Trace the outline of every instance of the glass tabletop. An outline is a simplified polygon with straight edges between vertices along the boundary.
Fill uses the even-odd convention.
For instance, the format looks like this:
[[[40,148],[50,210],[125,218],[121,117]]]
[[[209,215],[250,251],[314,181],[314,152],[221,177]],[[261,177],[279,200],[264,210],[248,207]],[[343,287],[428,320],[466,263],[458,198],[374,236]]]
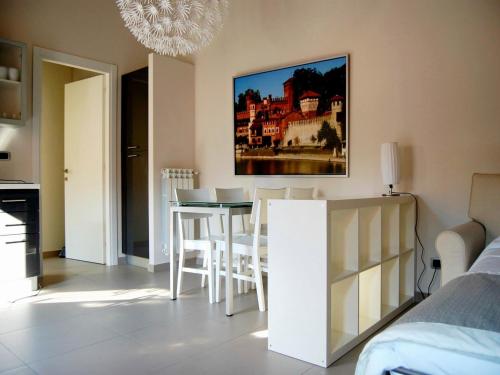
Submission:
[[[177,206],[192,207],[207,207],[230,208],[235,208],[252,207],[253,203],[248,201],[234,202],[225,202],[203,201],[168,201],[173,205]]]

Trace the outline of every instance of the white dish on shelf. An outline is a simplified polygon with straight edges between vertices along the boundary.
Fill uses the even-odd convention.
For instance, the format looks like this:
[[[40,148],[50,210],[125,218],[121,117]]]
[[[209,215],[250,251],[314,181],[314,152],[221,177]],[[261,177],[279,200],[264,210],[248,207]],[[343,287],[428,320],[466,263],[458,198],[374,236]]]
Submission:
[[[19,81],[19,69],[12,67],[11,66],[8,70],[8,76],[9,80],[14,81]]]
[[[0,79],[6,79],[7,77],[7,67],[3,66],[0,66]]]

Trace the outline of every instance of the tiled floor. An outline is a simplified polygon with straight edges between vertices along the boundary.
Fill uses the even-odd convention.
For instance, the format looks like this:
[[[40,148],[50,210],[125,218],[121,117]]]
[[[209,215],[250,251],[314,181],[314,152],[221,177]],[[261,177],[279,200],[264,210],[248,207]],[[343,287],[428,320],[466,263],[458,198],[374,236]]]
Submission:
[[[199,287],[199,276],[186,276],[185,293],[176,301],[169,301],[168,272],[150,273],[140,268],[129,266],[106,267],[82,262],[53,258],[45,261],[45,286],[37,296],[0,306],[0,374],[159,374],[329,374],[340,375],[353,374],[356,360],[361,348],[357,348],[326,370],[307,363],[268,351],[266,335],[267,315],[258,311],[256,297],[253,292],[235,297],[235,315],[230,318],[225,317],[224,303],[209,305],[207,295],[208,291]]]

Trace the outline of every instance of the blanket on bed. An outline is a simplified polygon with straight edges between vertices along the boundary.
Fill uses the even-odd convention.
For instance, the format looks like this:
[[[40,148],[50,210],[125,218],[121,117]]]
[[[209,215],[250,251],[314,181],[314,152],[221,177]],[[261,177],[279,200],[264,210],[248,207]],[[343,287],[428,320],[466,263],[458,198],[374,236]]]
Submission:
[[[445,287],[438,290],[429,298],[423,301],[412,309],[397,321],[395,325],[399,324],[417,322],[432,322],[479,329],[491,331],[500,332],[500,275],[477,273],[470,273],[457,278],[449,282]]]

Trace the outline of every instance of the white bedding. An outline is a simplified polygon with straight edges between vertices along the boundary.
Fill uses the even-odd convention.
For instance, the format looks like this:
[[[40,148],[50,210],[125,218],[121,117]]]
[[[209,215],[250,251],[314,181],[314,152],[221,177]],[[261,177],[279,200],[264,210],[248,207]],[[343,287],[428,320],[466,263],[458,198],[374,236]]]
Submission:
[[[382,375],[385,371],[399,367],[414,370],[433,375],[500,375],[500,333],[496,332],[439,323],[418,322],[397,324],[388,328],[369,341],[360,355],[356,369],[356,375]],[[500,236],[488,245],[471,267],[468,273],[475,273],[500,274]]]
[[[356,375],[382,375],[387,370],[402,367],[434,375],[500,375],[500,334],[495,332],[481,330],[438,323],[406,323],[390,327],[373,338],[365,347],[359,358],[356,369]]]
[[[469,273],[477,273],[500,274],[500,237],[498,237],[490,243],[482,252],[473,264],[468,272]]]

